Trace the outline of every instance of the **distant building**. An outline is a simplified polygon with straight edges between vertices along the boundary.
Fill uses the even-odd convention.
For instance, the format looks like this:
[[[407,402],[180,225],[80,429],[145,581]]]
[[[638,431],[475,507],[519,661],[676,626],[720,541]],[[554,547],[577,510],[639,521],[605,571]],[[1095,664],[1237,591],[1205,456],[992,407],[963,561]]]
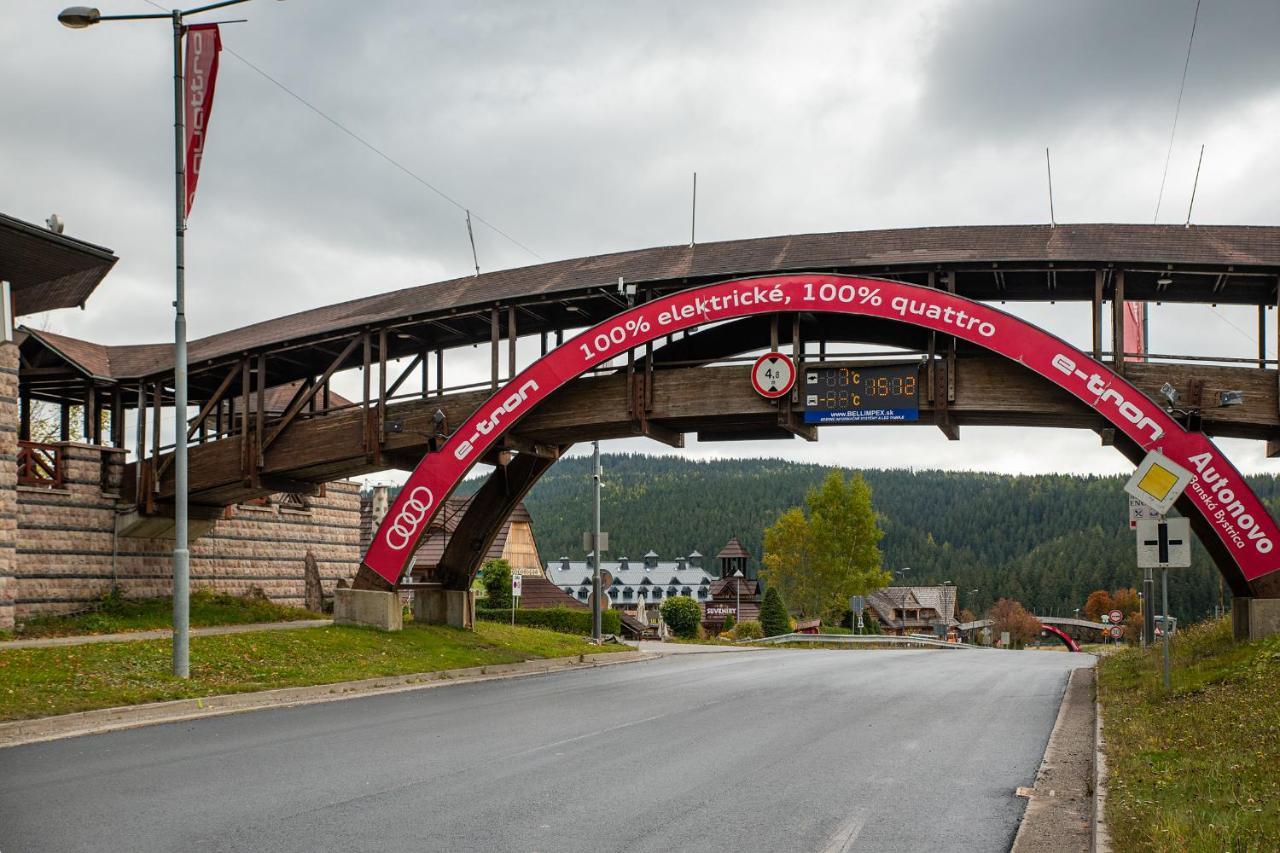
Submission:
[[[921,586],[886,587],[867,596],[868,607],[881,626],[882,633],[895,635],[918,634],[938,634],[938,625],[943,627],[948,638],[956,635],[958,623],[956,619],[956,588],[951,585]]]
[[[697,551],[673,561],[662,561],[657,553],[650,550],[639,563],[623,557],[616,561],[602,561],[600,570],[611,578],[605,590],[611,607],[631,611],[660,605],[665,598],[684,595],[702,603],[708,600],[713,579],[702,565],[703,557]],[[591,592],[594,558],[589,554],[585,561],[573,561],[566,557],[546,565],[546,577],[567,593],[586,603]]]
[[[510,563],[513,573],[541,578],[543,571],[532,529],[531,517],[522,502],[511,513],[486,553],[483,561],[504,558]],[[411,572],[415,581],[429,578],[442,558],[449,540],[470,503],[472,496],[447,498],[442,510],[433,518],[418,550]],[[366,551],[373,535],[386,512],[389,504],[387,486],[377,486],[362,496],[361,533],[361,552]]]

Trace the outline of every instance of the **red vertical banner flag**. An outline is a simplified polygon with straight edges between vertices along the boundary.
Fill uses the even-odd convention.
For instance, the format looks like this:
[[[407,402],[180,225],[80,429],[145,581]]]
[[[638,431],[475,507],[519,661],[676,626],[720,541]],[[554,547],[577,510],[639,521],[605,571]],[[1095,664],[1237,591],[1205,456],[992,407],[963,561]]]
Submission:
[[[190,213],[199,176],[213,100],[221,46],[218,24],[202,24],[188,27],[186,33],[186,49],[184,75],[185,183],[185,217]]]
[[[1125,353],[1134,353],[1124,357],[1124,361],[1143,361],[1147,350],[1147,342],[1145,338],[1145,324],[1146,302],[1124,302],[1123,331],[1123,347]]]

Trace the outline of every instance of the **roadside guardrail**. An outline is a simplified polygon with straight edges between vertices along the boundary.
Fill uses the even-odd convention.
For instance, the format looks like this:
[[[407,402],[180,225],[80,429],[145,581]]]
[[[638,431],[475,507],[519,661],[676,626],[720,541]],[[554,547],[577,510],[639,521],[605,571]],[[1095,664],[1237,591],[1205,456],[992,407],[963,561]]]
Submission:
[[[965,643],[947,641],[924,635],[909,635],[905,636],[887,635],[806,634],[791,633],[757,640],[744,640],[739,643],[747,643],[776,645],[792,643],[800,643],[842,645],[891,645],[912,647],[963,648],[970,649],[983,647]]]

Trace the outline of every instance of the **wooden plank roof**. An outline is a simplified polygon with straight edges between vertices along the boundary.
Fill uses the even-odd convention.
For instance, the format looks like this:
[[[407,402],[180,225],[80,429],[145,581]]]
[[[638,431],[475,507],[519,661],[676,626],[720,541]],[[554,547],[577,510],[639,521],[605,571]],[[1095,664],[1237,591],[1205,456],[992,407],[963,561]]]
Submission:
[[[718,278],[811,270],[912,269],[970,265],[990,269],[992,265],[1191,265],[1201,269],[1280,271],[1280,227],[1080,224],[1062,225],[957,226],[793,235],[644,249],[559,261],[480,274],[356,298],[192,340],[189,345],[189,361],[194,364],[263,348],[414,318],[484,310],[490,306],[615,288],[620,277],[642,289],[675,287]],[[121,347],[108,361],[116,379],[133,379],[172,369],[171,351],[158,359],[156,350]]]
[[[11,284],[15,305],[15,313],[20,316],[59,308],[82,306],[118,260],[111,250],[49,230],[0,213],[0,280],[8,280]]]

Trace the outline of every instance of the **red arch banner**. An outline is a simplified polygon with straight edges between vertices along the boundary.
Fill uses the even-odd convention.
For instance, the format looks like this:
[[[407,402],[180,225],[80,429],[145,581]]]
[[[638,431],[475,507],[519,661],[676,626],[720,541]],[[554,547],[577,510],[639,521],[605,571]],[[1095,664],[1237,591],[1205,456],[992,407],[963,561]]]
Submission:
[[[522,371],[476,410],[448,439],[440,451],[426,455],[413,472],[383,520],[362,562],[393,586],[403,575],[432,516],[485,451],[507,430],[561,386],[607,360],[664,335],[704,324],[762,314],[803,311],[864,315],[902,322],[961,338],[1020,363],[1080,399],[1145,450],[1158,450],[1196,475],[1186,493],[1249,581],[1280,568],[1273,553],[1280,536],[1274,521],[1235,468],[1204,434],[1186,430],[1142,392],[1108,368],[1050,333],[988,305],[934,289],[890,281],[838,275],[798,274],[735,280],[683,291],[630,309],[579,334]]]

